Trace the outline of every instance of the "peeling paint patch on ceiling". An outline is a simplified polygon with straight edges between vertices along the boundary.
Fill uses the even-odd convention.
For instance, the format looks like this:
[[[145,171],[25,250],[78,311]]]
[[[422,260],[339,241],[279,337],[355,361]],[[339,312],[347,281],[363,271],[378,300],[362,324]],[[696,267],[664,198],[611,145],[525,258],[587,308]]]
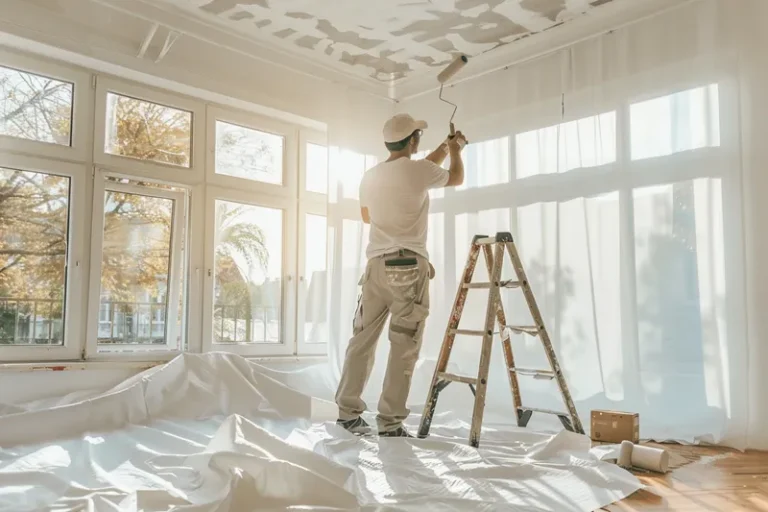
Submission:
[[[239,21],[245,19],[250,19],[254,18],[254,15],[249,12],[245,11],[240,11],[234,13],[229,16],[229,19],[235,21]]]
[[[187,11],[213,22],[222,23],[258,40],[271,42],[291,51],[312,57],[349,71],[387,82],[400,79],[422,71],[444,66],[460,53],[476,56],[569,21],[612,0],[155,0]]]

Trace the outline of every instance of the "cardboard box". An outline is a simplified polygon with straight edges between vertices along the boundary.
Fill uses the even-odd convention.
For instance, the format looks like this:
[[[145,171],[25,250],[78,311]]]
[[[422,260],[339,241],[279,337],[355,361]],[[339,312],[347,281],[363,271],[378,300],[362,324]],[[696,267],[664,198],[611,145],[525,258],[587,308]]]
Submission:
[[[639,443],[639,414],[635,413],[601,410],[593,410],[591,413],[591,438],[595,441],[613,443],[620,443],[625,440],[635,443]]]

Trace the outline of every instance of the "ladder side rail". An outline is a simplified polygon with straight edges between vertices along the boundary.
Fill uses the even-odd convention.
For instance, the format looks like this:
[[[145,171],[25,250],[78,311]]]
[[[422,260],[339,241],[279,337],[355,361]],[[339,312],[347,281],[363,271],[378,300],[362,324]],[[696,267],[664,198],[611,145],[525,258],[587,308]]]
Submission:
[[[500,297],[499,286],[492,286],[489,291],[486,313],[485,327],[486,333],[484,337],[480,358],[475,401],[471,426],[469,445],[478,448],[483,418],[488,378],[493,341],[493,330]],[[496,244],[490,281],[497,284],[500,278],[504,253],[502,244]]]
[[[514,357],[511,345],[511,337],[507,328],[506,329],[507,321],[503,306],[503,301],[500,296],[498,303],[498,308],[496,312],[497,323],[502,343],[502,349],[505,360],[506,368],[513,397],[515,412],[522,406],[522,402],[518,376],[513,370],[515,367]],[[492,250],[490,244],[483,247],[489,277],[492,274],[493,260]],[[503,253],[502,255],[502,269],[503,267]]]
[[[539,335],[546,355],[552,370],[555,374],[561,394],[564,403],[568,409],[575,432],[583,434],[584,432],[580,419],[553,347],[529,282],[518,253],[515,246],[514,242],[506,242],[506,246],[511,262],[519,280],[522,284],[522,288],[526,301],[534,322],[539,328]]]
[[[429,431],[436,406],[439,393],[442,388],[439,385],[439,375],[446,372],[455,337],[455,331],[458,327],[461,318],[468,293],[468,289],[462,284],[471,282],[475,269],[480,250],[480,246],[473,239],[461,280],[459,284],[442,344],[425,404],[418,432],[418,437],[426,437]]]

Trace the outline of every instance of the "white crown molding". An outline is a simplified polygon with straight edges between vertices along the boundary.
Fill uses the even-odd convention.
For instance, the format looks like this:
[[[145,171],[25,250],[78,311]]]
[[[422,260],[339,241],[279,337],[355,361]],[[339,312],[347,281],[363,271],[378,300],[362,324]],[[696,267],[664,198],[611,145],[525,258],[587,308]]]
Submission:
[[[470,59],[469,63],[450,85],[473,80],[494,72],[541,57],[603,34],[700,0],[614,0],[559,26],[508,44],[503,47]],[[438,90],[440,86],[436,77],[442,69],[430,73],[403,79],[396,84],[396,98],[399,102],[407,101]]]

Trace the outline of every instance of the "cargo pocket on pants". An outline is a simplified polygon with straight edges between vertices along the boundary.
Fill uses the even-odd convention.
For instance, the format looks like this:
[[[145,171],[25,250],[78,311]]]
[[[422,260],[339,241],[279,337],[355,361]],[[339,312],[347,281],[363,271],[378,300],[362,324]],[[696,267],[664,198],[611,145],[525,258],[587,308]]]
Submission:
[[[403,370],[406,375],[411,376],[419,356],[426,318],[428,317],[429,311],[427,307],[414,302],[410,304],[405,314],[399,316],[390,323],[390,339],[398,345],[397,350],[404,366]],[[391,350],[395,350],[394,346]]]
[[[353,335],[356,335],[363,330],[363,303],[362,299],[363,295],[362,288],[361,289],[358,295],[357,304],[353,320]],[[364,285],[367,280],[368,274],[367,268],[361,277],[357,285],[361,287]]]
[[[418,343],[421,341],[421,337],[423,333],[425,322],[429,314],[429,309],[422,305],[414,302],[409,306],[409,311],[396,319],[392,319],[391,328],[392,332],[403,335],[408,336],[413,342]]]

